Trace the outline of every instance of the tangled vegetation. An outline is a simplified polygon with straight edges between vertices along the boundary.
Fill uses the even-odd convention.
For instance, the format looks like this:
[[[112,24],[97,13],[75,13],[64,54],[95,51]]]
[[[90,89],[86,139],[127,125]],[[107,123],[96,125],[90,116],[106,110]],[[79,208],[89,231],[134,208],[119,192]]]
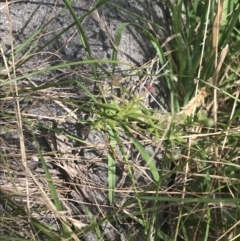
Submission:
[[[162,240],[207,241],[240,240],[240,215],[238,196],[240,192],[239,171],[239,115],[240,23],[240,9],[238,0],[208,1],[190,0],[174,1],[166,0],[165,4],[170,14],[171,31],[164,40],[157,35],[165,27],[135,14],[136,19],[144,21],[145,25],[127,22],[121,23],[112,39],[112,59],[92,59],[91,47],[82,24],[85,18],[98,12],[103,6],[110,6],[131,15],[127,10],[106,0],[101,0],[81,17],[77,16],[71,1],[63,0],[65,8],[61,11],[68,11],[72,15],[73,23],[59,32],[43,46],[38,46],[38,38],[58,15],[53,16],[43,28],[37,30],[19,46],[13,46],[7,55],[1,45],[0,72],[1,103],[0,120],[0,164],[1,168],[0,195],[0,240]],[[43,54],[45,49],[71,28],[75,28],[86,53],[83,61],[49,63],[33,69],[25,68],[37,55]],[[140,66],[118,60],[122,35],[130,25],[144,32],[147,41],[151,43],[155,53],[152,59]],[[40,84],[33,79],[58,71],[60,77]],[[119,66],[128,66],[128,71],[119,72]],[[165,96],[159,92],[159,86],[164,86]]]

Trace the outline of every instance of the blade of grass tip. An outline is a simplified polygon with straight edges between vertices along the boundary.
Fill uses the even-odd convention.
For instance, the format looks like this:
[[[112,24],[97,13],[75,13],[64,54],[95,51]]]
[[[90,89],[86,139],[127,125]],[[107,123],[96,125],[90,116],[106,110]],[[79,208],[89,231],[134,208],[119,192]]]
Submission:
[[[58,211],[63,211],[63,209],[60,201],[58,196],[56,188],[51,177],[51,175],[48,169],[48,167],[44,159],[38,143],[32,131],[32,133],[33,137],[36,144],[36,146],[41,162],[42,166],[46,176],[46,180],[48,181],[48,185],[52,196],[52,198],[56,207]]]
[[[185,241],[189,241],[188,234],[188,233],[184,224],[184,221],[181,226],[182,231],[183,235]]]
[[[60,199],[59,199],[56,188],[51,177],[51,175],[48,169],[48,167],[43,157],[42,153],[40,149],[39,143],[38,143],[34,134],[32,130],[32,133],[36,147],[38,153],[41,161],[44,172],[46,176],[46,181],[47,179],[49,189],[52,196],[53,201],[56,207],[57,211],[63,211],[63,210]],[[65,238],[69,238],[71,235],[71,233],[69,231],[69,227],[67,227],[65,223],[61,222],[62,226],[63,235]]]
[[[149,167],[154,179],[154,180],[158,182],[160,180],[158,171],[155,165],[153,160],[150,156],[145,149],[137,139],[132,136],[130,136],[130,139],[133,143],[140,153],[142,157],[146,162],[147,166]]]
[[[141,203],[141,201],[138,196],[138,191],[135,182],[136,182],[133,175],[131,168],[130,163],[128,159],[127,155],[122,142],[120,137],[118,133],[115,129],[112,129],[113,133],[114,133],[114,137],[116,141],[118,144],[120,150],[122,154],[128,169],[128,173],[131,179],[136,196],[139,207],[142,216],[143,224],[144,222],[143,226],[146,226],[146,222],[144,216],[144,212],[143,207]],[[126,130],[126,129],[122,124],[123,129]]]
[[[208,239],[210,235],[209,236],[210,232],[209,234],[210,229],[211,217],[211,211],[209,206],[207,205],[206,204],[207,212],[207,222],[206,226],[207,224],[205,235],[204,241],[208,241]]]
[[[32,220],[31,220],[35,228],[42,234],[46,235],[49,239],[50,240],[59,240],[60,237],[52,232],[52,231],[56,231],[58,230],[54,227],[52,227],[48,225],[42,223],[37,220],[38,219],[32,218]]]
[[[123,127],[124,129],[128,134],[130,139],[141,155],[144,160],[145,160],[148,167],[149,167],[154,179],[154,180],[158,182],[160,179],[160,177],[157,169],[154,163],[154,162],[143,146],[142,146],[140,142],[135,138],[134,137],[126,127]]]
[[[118,45],[119,47],[122,34],[122,31],[129,25],[135,26],[143,30],[145,34],[149,37],[149,39],[151,42],[157,53],[161,64],[163,65],[166,63],[166,59],[165,58],[164,53],[160,44],[156,37],[155,37],[145,28],[138,24],[134,23],[129,23],[130,22],[126,23],[121,23],[116,32],[115,38],[116,44],[117,47]],[[113,51],[113,55],[112,59],[115,60],[116,60],[117,54],[117,50],[114,49]]]
[[[153,240],[157,240],[157,235],[159,238],[159,235],[157,231],[160,225],[159,216],[159,211],[158,211],[160,204],[160,203],[157,199],[153,201],[153,208],[150,215],[150,226],[153,225],[155,230],[155,239]],[[155,195],[157,198],[159,195],[159,191],[161,187],[161,183],[159,180],[157,187],[154,188],[156,194]],[[150,227],[148,227],[148,232],[147,236],[149,237],[150,240],[150,236],[152,235],[152,228]]]
[[[85,207],[85,211],[87,214],[90,220],[92,225],[93,225],[93,229],[95,230],[96,235],[98,239],[98,241],[104,241],[103,236],[103,234],[101,232],[100,225],[97,225],[95,216],[93,215],[87,207]]]
[[[152,34],[146,29],[140,26],[141,25],[133,24],[139,26],[141,28],[142,28],[145,33],[149,38],[152,44],[156,51],[161,65],[164,65],[166,63],[166,59],[164,53],[164,52],[159,42],[156,37]]]
[[[114,128],[112,125],[109,127],[109,131],[110,147],[108,151],[108,185],[109,191],[108,189],[109,199],[110,203],[113,204],[114,202],[115,189],[116,181],[116,163],[114,155],[114,150],[116,147],[116,140],[114,136],[113,129]]]
[[[77,80],[76,81],[75,80],[76,84],[80,86],[88,95],[95,103],[99,103],[98,102],[94,95],[89,91],[87,87],[82,84]]]
[[[63,1],[71,14],[73,18],[77,28],[79,36],[83,45],[87,58],[87,59],[91,60],[92,59],[90,46],[89,44],[83,28],[80,21],[79,20],[75,12],[72,7],[70,2],[67,0],[63,0]],[[96,74],[94,69],[92,65],[91,67],[95,77],[96,77]]]
[[[162,239],[164,241],[175,241],[175,240],[171,238],[171,237],[164,233],[160,230],[157,230],[158,237]]]
[[[119,27],[117,29],[115,35],[115,41],[116,47],[119,47],[122,35],[123,30],[129,25],[128,21],[127,23],[121,23]],[[117,61],[118,50],[115,48],[113,48],[112,56],[112,60]],[[114,62],[112,65],[112,74],[116,73],[115,72],[115,69],[116,65]]]
[[[90,46],[87,39],[85,32],[81,24],[81,20],[80,22],[75,12],[72,7],[70,2],[67,0],[63,0],[63,1],[67,7],[71,14],[73,18],[75,23],[78,30],[78,33],[83,45],[87,58],[87,59],[91,60],[93,59],[92,56]],[[95,77],[97,78],[97,75],[94,66],[91,65],[92,70]],[[101,3],[106,3],[110,0],[102,0]]]

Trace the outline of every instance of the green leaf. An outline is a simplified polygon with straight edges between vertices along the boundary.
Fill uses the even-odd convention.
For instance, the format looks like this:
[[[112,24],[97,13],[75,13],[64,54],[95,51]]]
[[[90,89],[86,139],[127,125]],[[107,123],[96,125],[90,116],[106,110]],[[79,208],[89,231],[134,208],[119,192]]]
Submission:
[[[110,147],[108,151],[108,188],[109,200],[112,205],[114,202],[114,197],[115,193],[114,193],[116,182],[116,163],[114,155],[114,151],[116,146],[116,140],[114,136],[114,132],[113,131],[112,126],[110,127],[109,125],[109,131]]]
[[[150,169],[152,174],[155,181],[159,181],[160,179],[160,177],[157,169],[152,158],[150,156],[146,150],[139,141],[135,138],[133,136],[126,128],[123,129],[127,130],[130,140],[131,140],[140,153],[142,157],[146,162],[147,165]]]

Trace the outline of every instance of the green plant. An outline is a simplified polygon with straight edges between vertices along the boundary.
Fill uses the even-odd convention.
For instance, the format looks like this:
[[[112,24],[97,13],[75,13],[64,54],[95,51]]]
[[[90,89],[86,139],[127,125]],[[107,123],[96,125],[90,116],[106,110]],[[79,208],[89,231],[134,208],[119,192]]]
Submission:
[[[129,233],[133,232],[129,226],[137,224],[146,240],[217,240],[239,240],[239,208],[238,195],[239,191],[238,130],[239,115],[238,111],[239,99],[238,83],[239,75],[239,18],[240,10],[238,1],[204,1],[192,0],[164,1],[170,12],[172,31],[167,39],[162,40],[158,38],[158,30],[164,29],[157,24],[134,13],[135,18],[144,22],[155,32],[142,25],[130,22],[120,24],[113,39],[112,59],[94,59],[82,22],[95,11],[106,5],[116,8],[126,14],[133,14],[127,10],[107,0],[100,1],[82,16],[78,17],[72,5],[73,1],[63,1],[65,7],[41,28],[15,49],[12,42],[12,53],[7,57],[1,46],[2,54],[0,74],[0,86],[5,91],[1,96],[1,134],[13,137],[13,133],[18,133],[19,146],[16,152],[10,152],[11,143],[6,144],[2,138],[1,159],[0,163],[10,189],[4,184],[1,189],[1,203],[7,203],[12,213],[2,211],[5,216],[1,217],[0,227],[3,232],[2,238],[8,240],[41,240],[43,236],[48,240],[82,240],[90,231],[97,240],[111,240],[104,231],[112,225],[124,224]],[[25,72],[23,66],[32,61],[35,56],[40,54],[66,32],[75,27],[86,54],[85,60],[70,62],[62,62]],[[123,33],[131,26],[142,31],[155,50],[157,57],[140,67],[118,61],[119,48]],[[157,77],[166,81],[170,94],[171,110],[158,110],[149,108],[147,99],[155,90],[155,85],[146,84],[143,92],[140,88],[133,89],[124,83],[132,77],[141,80],[148,77]],[[72,152],[77,146],[82,150],[91,149],[99,153],[101,163],[107,164],[107,181],[106,186],[89,181],[88,168],[97,164],[94,158],[86,160],[81,156],[74,156]],[[41,85],[32,82],[30,78],[54,71],[72,71],[75,66],[89,66],[89,73],[65,80],[47,82]],[[20,103],[22,99],[34,102],[44,99],[61,107],[65,113],[54,117],[47,106],[43,116],[21,112]],[[46,28],[64,11],[69,11],[74,22],[55,35],[42,46],[38,47],[38,39]],[[100,144],[91,143],[83,138],[93,131],[97,131],[103,135]],[[28,159],[38,157],[43,171],[37,174],[30,167]],[[82,136],[64,128],[64,122],[84,126],[81,132]],[[85,95],[83,99],[63,91],[70,86],[73,90],[76,85]],[[129,179],[129,186],[126,190],[119,184],[118,169]],[[26,227],[29,233],[24,235],[19,229],[14,230],[15,218]],[[48,211],[54,214],[54,223],[50,223],[41,218],[41,214],[47,215]],[[40,134],[47,139],[50,150],[46,151],[40,144]],[[125,73],[117,73],[116,68],[121,65],[129,66],[130,70]],[[106,202],[99,201],[96,190],[107,194]],[[66,212],[81,210],[83,218],[71,216]],[[26,135],[33,144],[31,151],[26,150]],[[20,157],[20,170],[25,176],[19,176],[15,169]],[[137,172],[141,174],[145,185],[140,184]],[[167,230],[162,229],[163,218],[168,224]],[[156,160],[160,151],[162,155],[160,166]],[[75,113],[79,111],[89,118],[81,118]],[[59,174],[51,173],[51,164],[55,167]],[[134,241],[134,235],[128,234],[125,238]],[[159,64],[163,67],[160,72],[155,70]],[[32,86],[24,87],[26,79]],[[96,207],[98,215],[92,210],[92,206]],[[161,217],[163,210],[169,215]],[[173,180],[170,187],[165,183]],[[93,203],[88,202],[83,198],[90,199]],[[154,150],[149,151],[148,145]],[[121,204],[117,201],[121,197]]]

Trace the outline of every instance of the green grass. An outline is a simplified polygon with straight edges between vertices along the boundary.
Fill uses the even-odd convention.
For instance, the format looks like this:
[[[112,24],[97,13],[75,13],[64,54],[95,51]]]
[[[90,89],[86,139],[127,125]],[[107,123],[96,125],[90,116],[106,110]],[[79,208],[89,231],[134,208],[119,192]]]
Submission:
[[[84,240],[86,233],[93,232],[97,240],[111,240],[104,231],[108,226],[120,224],[127,229],[125,239],[134,241],[137,236],[129,227],[136,226],[146,241],[158,240],[169,241],[182,239],[187,241],[218,240],[240,240],[239,229],[240,212],[239,203],[240,184],[239,180],[240,166],[238,158],[239,148],[239,65],[240,61],[239,46],[240,7],[238,1],[206,1],[164,1],[171,14],[172,32],[162,41],[156,36],[164,27],[105,0],[99,2],[90,10],[80,17],[75,13],[72,2],[63,0],[65,8],[40,29],[36,30],[20,47],[12,46],[12,53],[7,57],[2,50],[0,66],[0,86],[4,91],[1,95],[1,135],[13,136],[18,132],[18,150],[14,149],[11,143],[7,143],[1,137],[0,162],[3,182],[0,186],[0,203],[7,204],[12,212],[5,212],[0,209],[0,237],[4,240],[47,240]],[[93,59],[91,47],[82,23],[94,10],[109,5],[146,23],[146,26],[129,22],[120,24],[115,33],[111,59]],[[52,64],[46,67],[23,73],[24,66],[71,28],[75,28],[85,51],[84,60]],[[95,187],[87,177],[85,170],[78,169],[80,165],[90,167],[96,164],[63,152],[51,142],[54,147],[46,152],[40,143],[40,136],[51,135],[55,138],[64,138],[63,144],[69,142],[77,144],[82,150],[91,149],[100,152],[100,162],[107,164],[107,182],[105,186],[99,183]],[[147,42],[151,43],[157,57],[155,61],[139,66],[118,61],[118,50],[123,34],[129,26],[133,26],[139,31],[144,32]],[[146,105],[147,91],[141,91],[139,86],[135,92],[126,82],[134,77],[139,81],[159,77],[166,82],[169,90],[171,110],[153,110]],[[70,71],[79,66],[83,68],[90,67],[88,74],[65,80],[20,88],[31,78],[57,70]],[[58,116],[50,116],[45,113],[41,120],[36,114],[22,114],[19,102],[24,99],[35,102],[44,100],[62,106],[66,114]],[[38,38],[44,29],[63,11],[69,11],[74,21],[42,46],[37,45]],[[98,215],[80,198],[85,189],[92,191]],[[85,126],[81,136],[60,126],[69,118],[71,124]],[[94,131],[102,134],[104,143],[91,143],[83,137]],[[130,185],[127,189],[117,185],[118,169],[123,170]],[[64,91],[69,86],[77,86],[86,97],[82,100]],[[129,72],[121,73],[122,82],[112,85],[118,66],[129,66]],[[35,173],[28,161],[32,157],[38,157],[43,169],[41,173]],[[68,179],[61,173],[56,176],[51,169],[51,163],[63,169]],[[80,216],[69,214],[69,209],[73,209],[72,203],[82,211]],[[99,202],[95,189],[106,194],[104,203]],[[137,170],[145,180],[145,185],[141,186],[136,178]],[[79,111],[85,113],[88,118],[80,118],[75,114]],[[26,138],[32,143],[33,150],[27,150]],[[161,166],[155,160],[160,152],[162,156]],[[176,174],[173,184],[167,187],[166,183]],[[46,222],[43,216],[52,214],[51,222]],[[160,73],[156,71],[158,64],[164,67]],[[160,221],[168,224],[167,229],[161,226]],[[20,159],[21,164],[16,171],[16,164]],[[154,151],[150,152],[148,146],[154,147]],[[96,91],[88,89],[94,85]],[[163,209],[165,214],[159,219]],[[150,31],[150,27],[158,31]],[[61,128],[55,125],[56,121]]]

